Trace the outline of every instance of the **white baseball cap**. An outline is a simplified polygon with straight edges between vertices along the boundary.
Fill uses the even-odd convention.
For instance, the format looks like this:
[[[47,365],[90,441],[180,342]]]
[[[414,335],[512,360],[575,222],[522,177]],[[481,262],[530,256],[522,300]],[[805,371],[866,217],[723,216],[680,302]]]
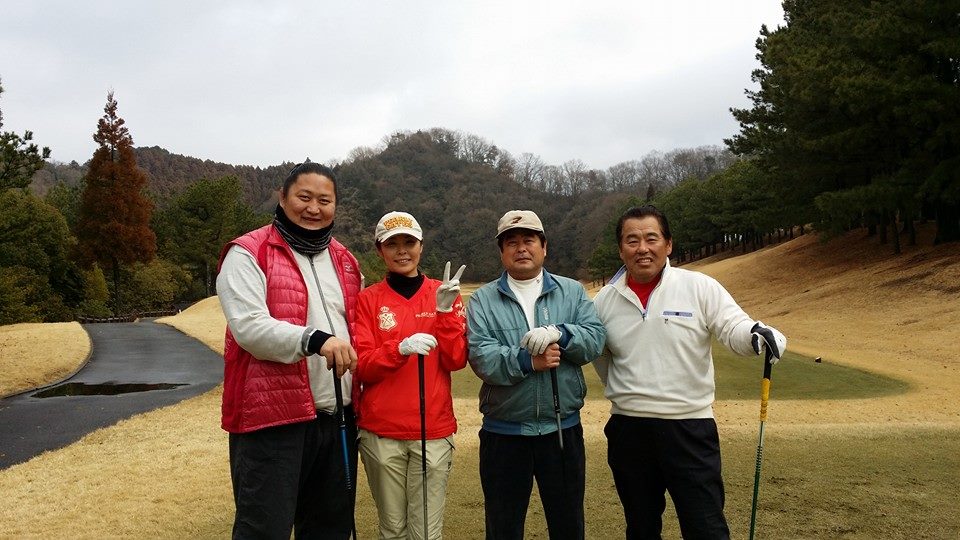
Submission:
[[[537,214],[529,210],[512,210],[505,213],[498,222],[496,238],[498,238],[505,232],[512,229],[526,229],[541,233],[545,232],[541,221]]]
[[[407,234],[421,241],[423,236],[422,229],[416,219],[410,213],[395,211],[391,211],[381,217],[376,226],[375,233],[375,238],[376,242],[381,242],[397,234]]]

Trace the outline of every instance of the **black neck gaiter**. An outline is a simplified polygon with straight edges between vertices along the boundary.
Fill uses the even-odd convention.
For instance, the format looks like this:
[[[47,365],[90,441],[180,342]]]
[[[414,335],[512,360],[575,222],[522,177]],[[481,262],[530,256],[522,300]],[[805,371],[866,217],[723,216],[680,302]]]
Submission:
[[[333,222],[327,227],[317,230],[307,229],[295,224],[288,218],[279,203],[275,211],[274,225],[283,239],[289,244],[292,249],[302,254],[310,256],[320,253],[328,248],[332,235]]]

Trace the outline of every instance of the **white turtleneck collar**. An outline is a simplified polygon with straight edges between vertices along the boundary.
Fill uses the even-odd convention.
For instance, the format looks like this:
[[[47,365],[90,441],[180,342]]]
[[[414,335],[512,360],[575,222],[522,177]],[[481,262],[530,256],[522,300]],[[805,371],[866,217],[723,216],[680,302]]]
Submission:
[[[508,286],[517,298],[522,307],[530,329],[536,326],[535,317],[535,303],[542,291],[543,285],[543,272],[541,268],[540,272],[536,277],[525,280],[521,280],[515,279],[508,274],[507,277]]]

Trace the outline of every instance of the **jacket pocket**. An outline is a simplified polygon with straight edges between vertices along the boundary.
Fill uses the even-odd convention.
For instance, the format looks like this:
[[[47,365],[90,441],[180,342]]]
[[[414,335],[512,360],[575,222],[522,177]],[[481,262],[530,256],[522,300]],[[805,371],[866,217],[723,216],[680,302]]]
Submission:
[[[687,308],[669,308],[660,311],[657,315],[659,319],[669,333],[679,333],[681,334],[702,332],[703,326],[699,313],[695,310]]]
[[[566,417],[577,412],[582,407],[586,393],[586,384],[583,377],[582,370],[578,367],[570,366],[565,369],[558,369],[558,385],[560,393],[561,416]],[[552,390],[550,390],[551,398],[552,403]],[[552,413],[552,404],[550,410]]]

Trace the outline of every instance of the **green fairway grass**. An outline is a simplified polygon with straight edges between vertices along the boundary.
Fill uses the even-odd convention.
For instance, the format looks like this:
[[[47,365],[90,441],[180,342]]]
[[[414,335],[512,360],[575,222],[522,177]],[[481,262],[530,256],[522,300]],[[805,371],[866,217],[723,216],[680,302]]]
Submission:
[[[825,361],[818,363],[811,358],[788,351],[772,371],[772,392],[778,400],[795,399],[806,400],[869,398],[905,393],[910,386],[905,382]],[[744,357],[735,354],[716,342],[713,351],[718,400],[758,398],[763,366],[760,357]],[[469,366],[453,374],[453,396],[461,398],[477,398],[481,382]],[[588,365],[584,367],[589,399],[603,399],[603,388],[592,366]]]
[[[906,382],[825,361],[817,363],[814,359],[787,351],[784,358],[773,367],[771,378],[771,392],[778,400],[787,399],[813,400],[834,399],[871,398],[906,393],[910,386]],[[718,400],[759,398],[759,390],[763,372],[763,364],[759,357],[742,357],[715,343],[713,351]]]

